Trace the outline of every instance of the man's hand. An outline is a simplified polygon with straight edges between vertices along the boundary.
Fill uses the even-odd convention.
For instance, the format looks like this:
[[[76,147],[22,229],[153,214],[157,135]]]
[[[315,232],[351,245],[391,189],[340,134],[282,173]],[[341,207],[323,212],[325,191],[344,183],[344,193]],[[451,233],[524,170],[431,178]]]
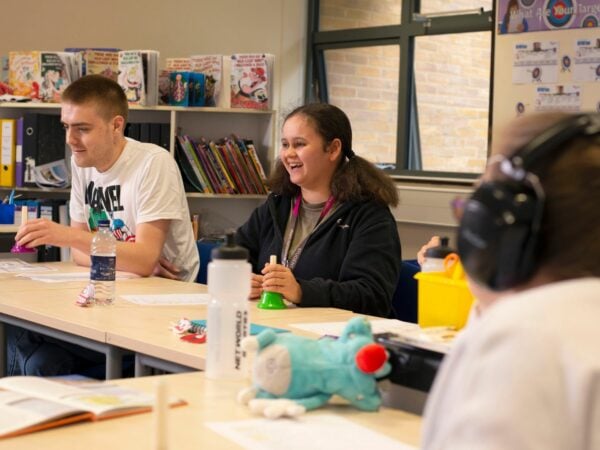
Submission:
[[[49,220],[43,219],[33,219],[22,225],[19,229],[15,237],[16,244],[30,248],[42,245],[50,245],[58,247],[65,247],[70,246],[70,238],[72,230],[68,227]]]
[[[161,257],[158,262],[154,269],[153,275],[169,279],[177,280],[181,280],[180,276],[181,270],[179,267],[173,264],[164,258]]]

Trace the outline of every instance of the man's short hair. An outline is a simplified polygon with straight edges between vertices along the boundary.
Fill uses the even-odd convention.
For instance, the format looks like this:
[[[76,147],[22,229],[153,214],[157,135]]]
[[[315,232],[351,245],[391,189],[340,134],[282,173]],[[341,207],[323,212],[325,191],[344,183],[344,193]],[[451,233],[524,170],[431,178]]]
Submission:
[[[121,115],[127,123],[128,113],[128,102],[123,90],[119,84],[111,79],[101,75],[86,75],[71,83],[65,90],[62,95],[62,102],[78,105],[92,103],[96,105],[98,113],[108,121],[115,116]]]

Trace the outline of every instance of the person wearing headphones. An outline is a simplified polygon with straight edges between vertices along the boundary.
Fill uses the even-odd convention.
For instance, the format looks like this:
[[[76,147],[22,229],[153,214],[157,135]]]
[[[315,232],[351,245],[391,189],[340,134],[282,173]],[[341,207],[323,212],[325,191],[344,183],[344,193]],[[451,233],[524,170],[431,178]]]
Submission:
[[[456,243],[473,293],[478,300],[475,318],[467,326],[442,364],[427,402],[424,418],[423,449],[590,449],[600,447],[600,326],[600,207],[600,114],[542,113],[519,118],[511,122],[496,144],[485,172],[471,198],[465,202]]]

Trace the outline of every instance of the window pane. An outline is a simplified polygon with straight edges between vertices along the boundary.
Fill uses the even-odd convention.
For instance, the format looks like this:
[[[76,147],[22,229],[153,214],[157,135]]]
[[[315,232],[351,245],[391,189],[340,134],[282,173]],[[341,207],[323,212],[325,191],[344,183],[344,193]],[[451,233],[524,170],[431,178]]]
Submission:
[[[423,170],[477,173],[483,170],[487,155],[487,143],[489,119],[491,40],[491,32],[479,32],[433,36],[415,38],[415,72],[418,115]]]
[[[492,10],[492,0],[454,0],[450,1],[446,0],[421,0],[421,4],[420,13],[430,13],[447,12],[468,10],[478,8],[483,8],[485,12]]]
[[[387,25],[396,25],[400,23],[400,18],[401,0],[320,0],[320,20],[319,29],[323,31],[345,29],[360,28]]]
[[[389,45],[324,51],[330,102],[341,108],[350,118],[353,130],[353,145],[356,153],[375,163],[396,164],[396,145],[400,48],[396,45]]]

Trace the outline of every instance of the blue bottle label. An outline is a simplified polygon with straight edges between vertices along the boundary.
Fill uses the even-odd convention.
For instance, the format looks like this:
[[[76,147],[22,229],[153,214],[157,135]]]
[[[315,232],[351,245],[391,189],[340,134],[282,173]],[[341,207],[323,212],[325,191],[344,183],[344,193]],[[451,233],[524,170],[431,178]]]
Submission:
[[[91,271],[90,276],[91,280],[96,281],[115,281],[116,256],[105,256],[91,255]]]

